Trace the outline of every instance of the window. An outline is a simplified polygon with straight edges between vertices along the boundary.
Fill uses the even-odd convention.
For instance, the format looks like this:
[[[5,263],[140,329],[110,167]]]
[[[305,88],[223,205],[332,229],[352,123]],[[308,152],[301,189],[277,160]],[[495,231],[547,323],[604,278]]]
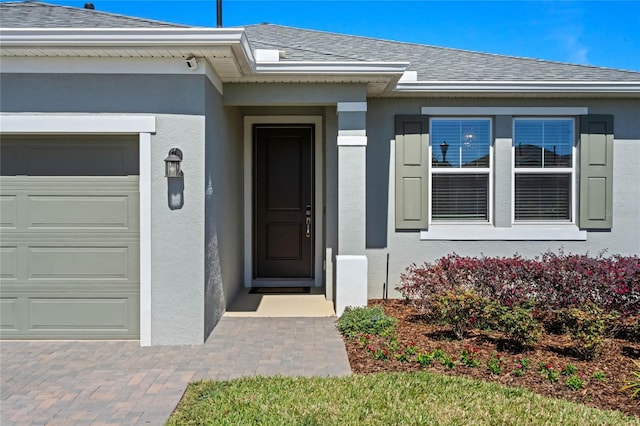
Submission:
[[[575,125],[573,119],[515,119],[513,140],[514,146],[514,221],[519,222],[535,222],[542,221],[569,222],[573,220],[574,165]]]
[[[458,222],[462,221],[475,222],[490,222],[491,178],[491,119],[431,119],[431,208],[431,222]]]

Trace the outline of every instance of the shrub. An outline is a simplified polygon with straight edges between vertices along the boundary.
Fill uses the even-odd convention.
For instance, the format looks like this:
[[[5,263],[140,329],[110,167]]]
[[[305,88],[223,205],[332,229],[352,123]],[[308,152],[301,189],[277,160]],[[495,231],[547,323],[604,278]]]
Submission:
[[[625,384],[622,388],[623,391],[628,391],[631,399],[636,399],[640,400],[640,361],[632,360],[636,367],[636,371],[632,372],[632,378],[628,379]]]
[[[482,315],[484,306],[489,302],[486,299],[469,290],[457,289],[452,291],[448,291],[435,296],[432,301],[429,308],[431,318],[441,323],[451,326],[454,333],[458,339],[464,339],[467,330],[474,327],[477,318]]]
[[[598,357],[606,341],[608,336],[612,333],[612,329],[617,317],[616,313],[607,314],[600,308],[592,304],[587,304],[581,309],[574,308],[566,312],[565,321],[570,337],[574,343],[574,349],[581,358],[586,359],[593,359]]]
[[[537,342],[541,336],[542,328],[538,322],[534,318],[532,309],[528,309],[518,306],[507,307],[494,302],[485,305],[483,312],[483,317],[485,322],[491,325],[491,328],[502,331],[507,339],[521,347],[525,347]]]
[[[388,335],[392,333],[394,329],[396,321],[395,319],[386,315],[380,306],[372,307],[346,307],[343,313],[337,321],[336,325],[341,334],[348,337],[355,337],[363,334],[384,335]]]
[[[595,256],[547,252],[534,259],[525,259],[516,254],[510,258],[492,257],[462,257],[454,253],[441,258],[432,263],[426,263],[420,266],[413,264],[401,276],[401,283],[396,289],[407,299],[412,300],[417,307],[428,313],[430,305],[439,295],[459,289],[468,290],[506,306],[535,307],[534,317],[544,321],[544,326],[559,329],[554,315],[547,314],[554,311],[564,311],[592,304],[607,312],[617,311],[623,319],[636,315],[640,310],[640,256],[617,256],[605,257],[601,254]],[[555,324],[547,324],[547,319]]]
[[[622,337],[623,337],[630,341],[640,341],[640,314],[637,315],[631,316],[624,318],[623,317],[620,325]]]

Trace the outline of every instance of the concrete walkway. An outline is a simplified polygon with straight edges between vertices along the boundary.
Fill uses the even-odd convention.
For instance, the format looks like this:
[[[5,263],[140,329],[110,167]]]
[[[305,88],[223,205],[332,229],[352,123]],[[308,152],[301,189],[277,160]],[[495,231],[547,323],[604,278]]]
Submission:
[[[204,346],[196,346],[140,348],[138,341],[92,341],[88,342],[36,341],[4,341],[0,343],[0,369],[1,425],[91,425],[163,424],[175,408],[189,382],[200,379],[225,380],[242,376],[263,375],[340,376],[351,374],[343,343],[334,325],[335,317],[315,318],[243,318],[224,316]]]

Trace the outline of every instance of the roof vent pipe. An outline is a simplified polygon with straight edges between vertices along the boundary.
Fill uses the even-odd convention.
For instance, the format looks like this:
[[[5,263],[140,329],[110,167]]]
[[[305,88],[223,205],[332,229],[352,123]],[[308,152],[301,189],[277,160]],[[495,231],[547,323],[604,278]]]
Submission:
[[[216,0],[217,14],[217,28],[222,28],[222,0]]]
[[[87,9],[94,10],[95,8],[93,3],[85,3],[84,5],[84,9]]]

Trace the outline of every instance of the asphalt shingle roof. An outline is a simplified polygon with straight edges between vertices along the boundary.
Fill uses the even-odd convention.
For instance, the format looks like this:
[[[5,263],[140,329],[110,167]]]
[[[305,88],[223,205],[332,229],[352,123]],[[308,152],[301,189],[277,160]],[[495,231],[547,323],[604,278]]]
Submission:
[[[56,5],[32,1],[23,1],[21,2],[6,2],[0,3],[0,26],[4,28],[146,28],[169,27],[187,27],[183,25],[121,15],[96,10]]]
[[[443,81],[566,81],[582,82],[627,81],[640,82],[640,72],[564,63],[528,58],[500,55],[418,44],[325,32],[270,24],[245,25],[247,36],[253,49],[277,49],[285,52],[287,61],[369,61],[410,62],[409,70],[417,71],[418,80]],[[0,3],[0,26],[6,28],[119,28],[188,27],[182,25],[109,13],[95,10],[55,5],[34,1]]]
[[[302,29],[271,24],[245,25],[247,35],[254,49],[276,49],[285,51],[287,60],[328,61],[410,61],[409,70],[417,71],[419,80],[458,81],[640,81],[640,72],[571,64],[541,60],[484,53],[402,42],[385,40]]]

